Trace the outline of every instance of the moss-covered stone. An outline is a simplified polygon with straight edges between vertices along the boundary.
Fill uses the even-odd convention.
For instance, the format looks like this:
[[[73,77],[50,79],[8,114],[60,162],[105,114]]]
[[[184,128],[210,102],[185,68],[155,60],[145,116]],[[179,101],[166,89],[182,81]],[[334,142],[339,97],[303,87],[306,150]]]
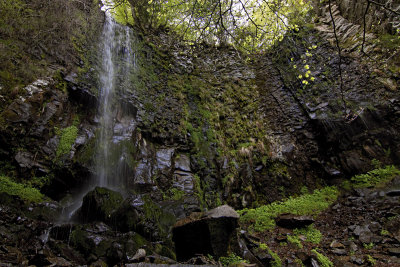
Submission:
[[[87,234],[88,233],[79,228],[74,230],[71,233],[70,239],[72,246],[82,253],[87,256],[87,255],[91,254],[96,246],[92,239],[88,238]]]
[[[120,193],[111,190],[106,188],[100,187],[96,187],[93,191],[89,192],[83,199],[82,207],[80,209],[78,213],[80,219],[85,222],[98,221],[108,222],[111,218],[113,213],[119,208],[123,201],[123,198]]]
[[[40,202],[44,200],[45,196],[38,190],[27,185],[19,183],[13,181],[8,177],[4,176],[0,176],[0,192],[3,192],[8,194],[11,195],[17,196],[23,200],[30,202]]]
[[[58,147],[57,146],[56,157],[58,158],[68,153],[71,149],[76,139],[78,133],[78,129],[76,126],[72,125],[72,126],[65,128],[62,130],[60,139]]]

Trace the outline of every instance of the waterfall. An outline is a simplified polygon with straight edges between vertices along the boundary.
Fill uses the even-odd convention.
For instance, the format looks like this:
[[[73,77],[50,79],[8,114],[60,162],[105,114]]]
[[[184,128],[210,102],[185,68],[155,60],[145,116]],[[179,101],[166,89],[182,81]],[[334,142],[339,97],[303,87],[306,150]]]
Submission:
[[[131,83],[131,74],[135,72],[137,67],[135,49],[134,35],[129,27],[121,25],[115,22],[110,13],[106,11],[106,19],[103,28],[99,50],[100,59],[98,64],[99,84],[98,106],[97,113],[95,120],[98,124],[98,131],[96,134],[96,145],[94,159],[94,174],[90,183],[85,186],[83,185],[80,192],[72,197],[64,211],[60,221],[68,221],[81,206],[83,197],[96,186],[105,187],[120,192],[124,194],[125,185],[128,174],[127,169],[127,161],[131,160],[127,151],[132,134],[136,127],[136,122],[134,114],[122,103],[122,98],[127,97],[125,88]]]
[[[119,163],[124,160],[124,149],[115,149],[120,142],[130,138],[135,127],[135,122],[133,118],[125,116],[117,119],[117,113],[126,113],[116,100],[119,97],[124,93],[124,85],[129,79],[130,72],[136,70],[136,57],[132,47],[132,42],[131,29],[115,22],[110,14],[106,12],[106,20],[103,31],[102,38],[102,58],[100,74],[100,89],[98,115],[100,126],[100,134],[97,141],[97,153],[95,161],[95,174],[96,172],[95,186],[99,186],[121,191],[124,181],[123,172],[119,169],[123,166]],[[116,95],[118,91],[121,95]]]
[[[102,63],[100,75],[100,99],[98,113],[100,117],[100,136],[97,145],[98,155],[96,161],[96,168],[97,180],[96,182],[98,186],[105,187],[110,186],[110,169],[111,167],[108,160],[109,158],[109,152],[110,148],[109,143],[112,136],[113,120],[112,99],[114,92],[115,71],[113,59],[114,49],[116,47],[115,32],[116,24],[108,13],[106,13],[106,20],[103,31],[102,38],[103,42],[102,57]]]

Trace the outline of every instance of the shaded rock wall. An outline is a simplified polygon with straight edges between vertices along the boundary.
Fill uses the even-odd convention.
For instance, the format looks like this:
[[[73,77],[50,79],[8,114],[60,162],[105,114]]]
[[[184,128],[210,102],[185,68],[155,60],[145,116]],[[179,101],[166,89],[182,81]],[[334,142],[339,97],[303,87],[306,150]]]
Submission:
[[[367,30],[376,32],[381,33],[389,33],[394,34],[396,30],[400,25],[400,21],[397,14],[387,10],[390,9],[398,12],[400,5],[397,1],[389,1],[385,0],[373,1],[378,4],[371,3],[368,9],[367,14],[366,11],[367,5],[367,1],[359,0],[354,1],[346,0],[340,0],[336,1],[339,7],[341,14],[347,19],[352,22],[356,24],[362,25],[364,20],[364,15],[366,12],[366,21]],[[379,5],[382,5],[388,8],[388,9],[383,8]]]

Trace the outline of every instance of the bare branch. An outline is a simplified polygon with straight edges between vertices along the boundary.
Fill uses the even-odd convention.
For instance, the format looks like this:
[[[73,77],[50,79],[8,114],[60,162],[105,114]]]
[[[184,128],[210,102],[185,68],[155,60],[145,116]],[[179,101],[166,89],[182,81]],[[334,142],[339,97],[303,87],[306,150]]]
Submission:
[[[340,91],[341,99],[345,113],[346,113],[347,107],[345,100],[344,94],[343,83],[342,70],[341,65],[342,61],[341,52],[341,48],[339,42],[339,41],[336,30],[336,26],[334,18],[332,13],[331,0],[329,0],[329,13],[332,21],[335,39],[338,52],[339,61],[338,66],[339,70],[340,86]]]
[[[379,3],[372,0],[368,0],[368,2],[381,7],[397,15],[400,15],[400,13],[397,11],[390,8],[389,8],[384,4]]]
[[[366,28],[366,16],[371,2],[369,1],[367,1],[367,6],[364,13],[363,20],[363,38],[361,50],[362,53],[365,54],[364,49],[365,42]]]

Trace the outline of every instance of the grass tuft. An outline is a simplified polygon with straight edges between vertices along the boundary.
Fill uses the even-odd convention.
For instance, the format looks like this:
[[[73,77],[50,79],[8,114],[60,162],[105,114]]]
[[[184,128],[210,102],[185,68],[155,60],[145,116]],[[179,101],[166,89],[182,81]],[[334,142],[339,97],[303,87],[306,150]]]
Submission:
[[[44,196],[40,191],[36,189],[23,184],[17,183],[13,181],[8,177],[4,176],[0,176],[0,192],[4,192],[10,195],[18,196],[19,197],[23,200],[30,202],[40,202],[44,200]]]
[[[354,188],[358,188],[375,187],[383,186],[389,182],[395,177],[399,175],[400,175],[400,170],[395,167],[396,166],[391,165],[383,168],[378,168],[371,171],[365,174],[357,175],[351,178],[351,184],[352,184]]]
[[[240,216],[240,222],[244,224],[249,224],[250,229],[260,232],[275,228],[275,218],[281,214],[286,213],[290,213],[298,215],[317,215],[321,212],[326,209],[337,199],[339,192],[336,187],[326,187],[320,190],[316,190],[310,194],[305,194],[295,198],[291,197],[284,201],[280,201],[265,205],[255,209],[244,209],[239,212]]]

